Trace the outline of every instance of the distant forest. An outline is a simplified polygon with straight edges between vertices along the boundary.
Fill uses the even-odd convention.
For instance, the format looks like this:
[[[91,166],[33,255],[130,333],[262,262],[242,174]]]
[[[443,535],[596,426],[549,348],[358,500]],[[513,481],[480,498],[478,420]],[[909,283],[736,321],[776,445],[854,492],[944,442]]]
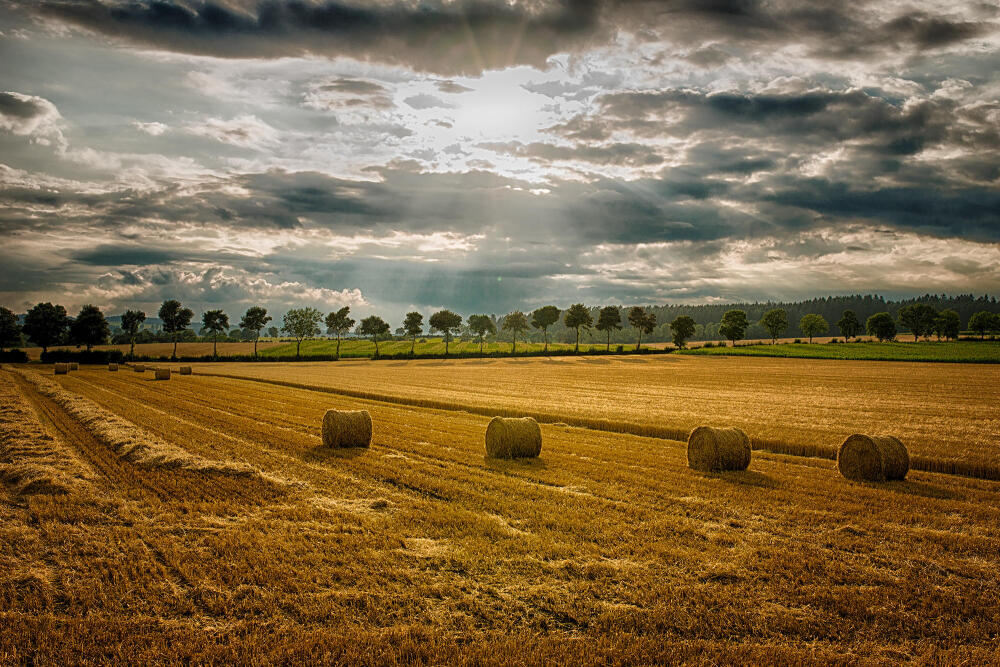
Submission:
[[[830,336],[842,335],[836,325],[844,310],[853,310],[862,324],[874,313],[887,312],[897,320],[899,308],[916,303],[928,304],[937,310],[952,309],[958,312],[963,328],[974,313],[981,311],[1000,313],[1000,305],[995,296],[975,296],[971,294],[954,296],[928,294],[917,298],[900,300],[890,300],[877,295],[832,296],[793,302],[767,302],[682,305],[646,306],[656,317],[657,326],[651,335],[642,337],[645,342],[666,342],[673,338],[668,324],[678,316],[686,315],[695,320],[697,326],[693,340],[719,340],[718,325],[726,311],[736,309],[744,310],[751,325],[744,336],[745,340],[768,339],[769,335],[759,323],[764,313],[774,308],[787,310],[789,326],[786,337],[802,337],[798,324],[803,315],[812,313],[823,316],[830,325]],[[574,332],[564,326],[561,320],[550,329],[550,340],[570,342],[574,339]],[[612,343],[635,342],[635,332],[626,324],[622,330],[614,332],[611,338]],[[581,335],[581,342],[598,342],[606,340],[606,334],[592,329],[587,336]],[[533,332],[528,340],[541,340],[541,333]],[[599,307],[592,307],[595,322]]]

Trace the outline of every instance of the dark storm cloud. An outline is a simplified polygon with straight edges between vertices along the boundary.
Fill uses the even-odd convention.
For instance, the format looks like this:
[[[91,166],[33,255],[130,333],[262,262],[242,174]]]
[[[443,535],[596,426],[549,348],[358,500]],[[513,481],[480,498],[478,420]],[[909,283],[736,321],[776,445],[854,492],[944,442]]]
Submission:
[[[467,0],[448,4],[432,2],[371,4],[332,1],[274,0],[234,7],[214,2],[117,2],[94,0],[41,3],[40,13],[117,38],[169,50],[225,57],[274,57],[311,54],[352,56],[409,65],[418,69],[459,73],[515,64],[540,64],[551,54],[599,31],[598,16],[601,4],[593,0],[562,0],[529,7],[485,0]]]
[[[798,179],[778,191],[763,195],[764,200],[808,210],[830,218],[864,218],[881,222],[898,229],[907,229],[927,234],[946,237],[955,236],[977,241],[994,242],[1000,240],[1000,192],[995,189],[977,188],[939,190],[923,187],[902,187],[863,189],[843,182],[833,182],[823,179]]]
[[[18,119],[24,121],[47,114],[48,109],[41,104],[38,99],[10,92],[0,92],[0,115]]]
[[[648,40],[667,40],[695,45],[717,38],[754,50],[795,43],[804,45],[817,58],[873,58],[887,51],[918,52],[945,46],[996,30],[995,24],[952,19],[927,13],[909,12],[879,22],[868,9],[873,3],[859,1],[809,6],[798,3],[751,0],[556,0],[510,3],[499,0],[461,0],[452,3],[424,2],[353,3],[342,1],[275,0],[239,2],[68,0],[40,3],[39,13],[113,37],[172,51],[226,57],[273,57],[307,55],[345,55],[443,73],[469,73],[516,64],[540,65],[553,54],[611,42],[618,32],[628,32]],[[725,53],[695,49],[689,57],[701,65],[721,62]]]

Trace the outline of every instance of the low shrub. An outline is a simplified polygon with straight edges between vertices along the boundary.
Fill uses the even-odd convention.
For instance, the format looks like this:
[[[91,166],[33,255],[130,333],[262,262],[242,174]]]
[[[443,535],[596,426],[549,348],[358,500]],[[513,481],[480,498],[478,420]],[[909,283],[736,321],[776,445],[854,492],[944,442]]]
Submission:
[[[0,363],[27,363],[29,359],[27,353],[19,349],[13,349],[0,352]]]

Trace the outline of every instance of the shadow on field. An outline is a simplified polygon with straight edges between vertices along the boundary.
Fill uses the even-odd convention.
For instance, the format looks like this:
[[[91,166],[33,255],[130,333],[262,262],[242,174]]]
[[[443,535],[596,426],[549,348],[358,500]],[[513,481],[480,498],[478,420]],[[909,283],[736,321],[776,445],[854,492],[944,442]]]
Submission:
[[[323,445],[319,445],[305,452],[302,458],[306,461],[324,461],[332,459],[352,459],[369,453],[371,449],[363,447],[352,447],[334,448]]]
[[[542,471],[547,470],[547,465],[544,460],[537,458],[511,459],[500,459],[484,456],[484,464],[490,469],[498,472],[509,473],[513,473],[525,471]]]
[[[751,470],[746,470],[742,471],[735,471],[715,473],[701,473],[702,477],[707,478],[718,479],[725,482],[747,486],[753,486],[763,488],[778,488],[780,485],[777,479],[763,473]]]
[[[866,487],[891,491],[897,493],[928,498],[953,500],[962,498],[965,494],[957,493],[955,491],[924,482],[908,481],[893,481],[882,483],[861,483]]]
[[[605,365],[611,364],[611,361],[608,359],[592,357],[581,357],[577,360],[583,363]]]

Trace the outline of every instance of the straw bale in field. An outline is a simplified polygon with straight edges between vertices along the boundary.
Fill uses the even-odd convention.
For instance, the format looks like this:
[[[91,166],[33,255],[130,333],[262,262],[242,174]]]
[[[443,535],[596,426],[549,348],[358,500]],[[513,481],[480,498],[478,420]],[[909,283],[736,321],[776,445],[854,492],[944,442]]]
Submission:
[[[116,363],[109,363],[108,368],[109,371],[118,371],[118,364]]]
[[[171,377],[171,372],[169,368],[161,368],[155,370],[155,380],[169,380]]]
[[[70,362],[69,365],[69,370],[74,371],[79,370],[79,363],[77,362]]]
[[[540,453],[542,442],[540,427],[533,417],[516,418],[494,417],[489,423],[486,430],[485,437],[487,456],[494,458],[514,458],[537,457]]]
[[[143,365],[134,365],[133,368],[134,372],[140,373],[145,372],[145,366]]]
[[[181,366],[178,372],[182,375],[191,375],[192,373],[192,367],[190,366]]]
[[[837,458],[838,469],[845,478],[858,481],[881,481],[905,479],[910,464],[907,448],[894,436],[870,436],[862,434],[855,434],[848,437],[840,447]]]
[[[60,375],[67,374],[70,369],[69,364],[65,363],[55,363],[54,366],[54,375]]]
[[[751,458],[751,448],[749,439],[745,432],[737,428],[718,428],[706,426],[699,426],[690,433],[688,440],[688,459],[690,468],[704,472],[737,471],[748,469]]]
[[[325,446],[336,448],[341,447],[369,447],[371,442],[373,426],[371,417],[368,411],[345,411],[330,409],[324,415],[322,425],[322,438]]]

